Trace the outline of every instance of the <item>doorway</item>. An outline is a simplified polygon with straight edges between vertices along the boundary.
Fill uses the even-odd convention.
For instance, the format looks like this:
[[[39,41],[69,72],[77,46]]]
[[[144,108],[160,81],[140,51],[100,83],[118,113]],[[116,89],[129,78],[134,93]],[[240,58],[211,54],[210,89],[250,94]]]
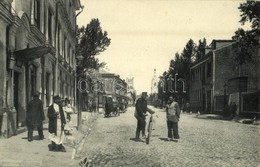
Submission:
[[[17,72],[14,72],[14,76],[13,91],[13,96],[14,106],[16,110],[17,114],[16,115],[16,127],[18,127],[19,123],[19,114],[20,116],[19,109],[19,75],[21,75]]]

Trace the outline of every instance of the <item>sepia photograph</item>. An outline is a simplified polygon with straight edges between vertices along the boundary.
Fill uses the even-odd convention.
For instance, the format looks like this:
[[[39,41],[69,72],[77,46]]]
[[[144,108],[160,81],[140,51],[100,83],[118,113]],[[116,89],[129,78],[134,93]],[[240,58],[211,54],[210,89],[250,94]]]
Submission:
[[[256,0],[0,0],[0,167],[208,167],[260,167],[260,1]]]

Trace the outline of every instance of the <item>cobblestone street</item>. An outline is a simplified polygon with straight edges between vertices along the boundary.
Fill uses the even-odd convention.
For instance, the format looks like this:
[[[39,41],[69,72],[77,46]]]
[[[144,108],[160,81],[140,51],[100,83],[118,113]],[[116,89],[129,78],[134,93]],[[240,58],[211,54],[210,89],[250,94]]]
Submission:
[[[133,140],[135,136],[136,121],[134,117],[134,108],[130,107],[126,113],[122,113],[119,117],[104,118],[100,116],[95,125],[91,134],[87,137],[82,151],[80,157],[82,160],[86,157],[92,162],[93,166],[111,166],[115,167],[122,166],[163,166],[192,167],[196,166],[215,167],[222,166],[229,167],[255,167],[259,165],[260,159],[259,126],[242,124],[233,122],[217,120],[199,119],[194,115],[182,114],[179,124],[179,128],[180,138],[179,142],[166,141],[167,133],[165,114],[162,110],[155,109],[157,115],[155,128],[149,146],[143,142],[137,142]]]

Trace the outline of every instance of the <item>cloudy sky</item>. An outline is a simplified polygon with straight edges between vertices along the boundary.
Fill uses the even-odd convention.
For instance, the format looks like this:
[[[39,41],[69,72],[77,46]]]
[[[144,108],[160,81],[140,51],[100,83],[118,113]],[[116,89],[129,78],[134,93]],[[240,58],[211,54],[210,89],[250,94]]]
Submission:
[[[188,40],[193,39],[197,44],[199,39],[206,38],[208,45],[214,39],[230,39],[236,30],[241,26],[239,22],[240,17],[240,13],[238,9],[239,4],[245,1],[233,0],[194,0],[190,1],[186,0],[81,0],[81,4],[85,7],[83,11],[78,17],[77,22],[79,26],[86,26],[92,18],[97,18],[100,20],[102,29],[108,32],[108,37],[111,38],[111,43],[107,50],[98,56],[100,60],[106,62],[110,72],[119,74],[123,80],[129,75],[134,76],[134,86],[138,93],[145,91],[151,92],[151,81],[155,68],[157,71],[157,76],[162,75],[163,72],[168,70],[170,60],[173,59],[176,52],[181,53]]]

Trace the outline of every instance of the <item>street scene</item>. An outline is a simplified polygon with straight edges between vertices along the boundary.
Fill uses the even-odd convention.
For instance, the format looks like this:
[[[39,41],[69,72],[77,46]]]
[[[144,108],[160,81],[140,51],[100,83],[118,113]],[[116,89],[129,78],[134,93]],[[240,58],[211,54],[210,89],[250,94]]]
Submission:
[[[84,159],[84,156],[94,166],[144,166],[142,167],[151,166],[186,166],[201,166],[205,167],[212,166],[216,167],[220,166],[241,167],[250,167],[259,165],[259,156],[258,151],[260,146],[259,141],[259,127],[227,121],[207,119],[203,119],[189,114],[181,114],[179,124],[179,128],[180,138],[178,142],[171,141],[167,141],[167,134],[166,115],[164,110],[160,109],[155,109],[156,121],[149,145],[144,142],[137,142],[134,140],[135,136],[136,122],[134,116],[134,107],[129,107],[126,113],[121,114],[120,117],[102,118],[98,119],[93,129],[95,133],[91,133],[87,138],[80,156]],[[149,120],[149,115],[146,119]]]
[[[148,167],[192,167],[196,166],[201,167],[260,167],[260,0],[228,0],[224,1],[210,0],[197,1],[189,0],[41,0],[1,0],[0,6],[0,167],[50,167],[54,166],[73,167],[115,167],[119,166]]]

